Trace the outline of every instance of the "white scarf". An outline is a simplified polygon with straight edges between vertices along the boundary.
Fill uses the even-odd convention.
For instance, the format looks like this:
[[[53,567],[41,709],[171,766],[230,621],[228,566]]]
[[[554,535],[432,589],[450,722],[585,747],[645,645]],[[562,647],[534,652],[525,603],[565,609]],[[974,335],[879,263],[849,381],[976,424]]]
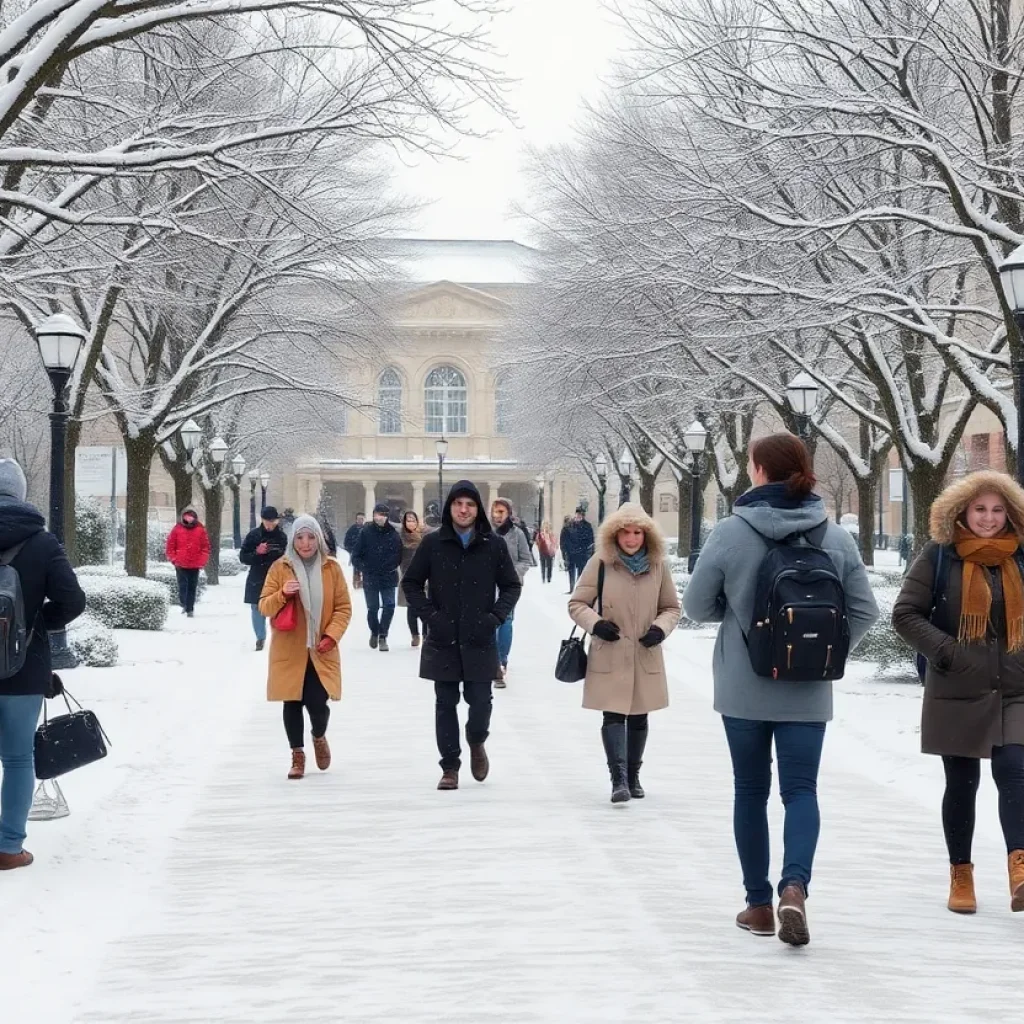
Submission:
[[[320,641],[320,626],[324,598],[323,589],[322,568],[328,553],[325,539],[320,525],[313,516],[303,515],[295,519],[286,551],[286,556],[292,568],[300,587],[300,596],[305,614],[307,626],[307,649],[314,649]],[[318,542],[317,554],[307,563],[295,550],[295,537],[303,530],[311,531],[316,537]]]

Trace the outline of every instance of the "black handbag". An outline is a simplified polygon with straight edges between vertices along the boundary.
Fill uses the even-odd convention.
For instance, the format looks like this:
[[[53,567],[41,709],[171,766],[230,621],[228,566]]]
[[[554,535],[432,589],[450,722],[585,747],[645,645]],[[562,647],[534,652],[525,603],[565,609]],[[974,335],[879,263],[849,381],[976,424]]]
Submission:
[[[77,700],[61,687],[61,691],[69,713],[49,720],[44,703],[44,719],[37,729],[34,741],[35,772],[37,780],[49,780],[66,774],[80,767],[106,757],[109,740],[93,711],[83,709]],[[71,705],[73,699],[78,710],[73,709]]]
[[[568,683],[573,683],[585,679],[587,670],[588,658],[585,643],[585,634],[579,637],[575,635],[578,627],[574,625],[568,639],[562,641],[556,663],[555,676],[557,680]],[[599,567],[596,603],[598,615],[603,615],[603,589],[605,568],[603,560]]]

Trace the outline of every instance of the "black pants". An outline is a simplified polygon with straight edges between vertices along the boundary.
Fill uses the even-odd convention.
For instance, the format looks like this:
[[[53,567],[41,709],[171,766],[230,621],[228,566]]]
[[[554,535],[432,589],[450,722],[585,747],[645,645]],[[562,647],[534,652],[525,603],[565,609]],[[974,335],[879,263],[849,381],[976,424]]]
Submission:
[[[187,569],[175,567],[180,604],[184,612],[193,612],[198,588],[200,569]]]
[[[554,560],[554,556],[550,556],[540,553],[540,559],[541,577],[543,582],[549,583],[552,579]]]
[[[407,621],[410,635],[414,637],[420,634],[419,622],[419,618],[411,607],[407,609]]]
[[[441,756],[440,765],[444,770],[453,769],[458,770],[461,765],[461,750],[458,711],[460,696],[460,682],[435,682],[435,727],[438,750]],[[468,719],[466,727],[466,740],[471,745],[482,743],[488,738],[492,706],[491,681],[477,682],[467,681],[461,684],[468,709]]]
[[[285,729],[291,749],[302,749],[304,745],[304,727],[303,706],[308,710],[313,738],[319,738],[325,735],[330,715],[328,703],[328,694],[320,680],[311,660],[307,660],[307,666],[303,684],[302,699],[297,701],[285,701],[283,705],[283,717]]]
[[[978,758],[943,756],[943,763],[946,779],[946,787],[942,804],[942,819],[951,865],[971,863],[975,816],[976,796],[980,782],[981,764]],[[992,748],[991,771],[998,790],[999,815],[1008,853],[1018,849],[1024,849],[1024,745],[1010,744]]]

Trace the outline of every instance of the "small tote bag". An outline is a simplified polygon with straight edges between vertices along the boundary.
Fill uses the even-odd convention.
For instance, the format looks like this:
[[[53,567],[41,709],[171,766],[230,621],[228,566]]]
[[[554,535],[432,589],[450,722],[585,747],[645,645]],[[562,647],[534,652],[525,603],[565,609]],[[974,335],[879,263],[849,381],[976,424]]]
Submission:
[[[585,643],[586,635],[575,636],[578,626],[574,625],[568,639],[562,641],[556,663],[555,676],[560,682],[573,683],[585,679],[588,661]],[[598,614],[603,616],[603,589],[605,568],[603,560],[599,567],[597,593],[595,603]]]
[[[93,711],[84,709],[60,684],[55,692],[64,697],[68,713],[49,719],[44,702],[44,722],[37,727],[34,743],[35,777],[42,781],[60,777],[78,768],[106,757],[109,740]],[[71,700],[76,705],[72,709]]]

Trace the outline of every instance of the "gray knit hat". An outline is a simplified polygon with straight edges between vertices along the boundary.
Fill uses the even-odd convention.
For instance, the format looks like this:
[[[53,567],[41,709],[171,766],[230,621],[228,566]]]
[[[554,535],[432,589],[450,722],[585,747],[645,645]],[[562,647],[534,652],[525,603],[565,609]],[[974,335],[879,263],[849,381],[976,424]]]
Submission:
[[[18,462],[12,459],[0,459],[0,497],[6,497],[13,498],[18,501],[25,501],[27,493],[27,482],[23,471]]]

